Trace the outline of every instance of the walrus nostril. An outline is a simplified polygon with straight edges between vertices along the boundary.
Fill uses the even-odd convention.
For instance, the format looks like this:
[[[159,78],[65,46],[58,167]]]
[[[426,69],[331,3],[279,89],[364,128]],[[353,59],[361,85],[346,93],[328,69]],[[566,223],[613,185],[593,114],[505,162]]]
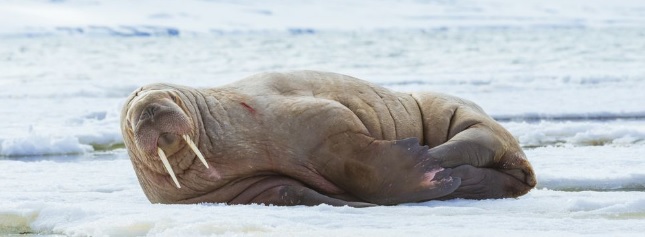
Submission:
[[[144,121],[142,120],[150,119],[154,120],[154,114],[158,112],[159,108],[157,105],[150,105],[143,109],[143,110],[141,113],[139,120]]]

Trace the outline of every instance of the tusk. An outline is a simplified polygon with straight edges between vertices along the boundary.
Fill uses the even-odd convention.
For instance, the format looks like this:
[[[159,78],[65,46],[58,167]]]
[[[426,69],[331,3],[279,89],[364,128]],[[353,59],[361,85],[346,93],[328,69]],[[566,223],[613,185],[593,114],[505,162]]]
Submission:
[[[181,187],[171,167],[165,154],[162,149],[158,147],[158,154],[161,160],[167,171],[168,172],[175,183],[177,187],[177,188],[181,188]]]
[[[197,147],[187,134],[181,135],[189,146],[194,152],[205,166],[207,168],[209,168],[209,166],[203,155],[199,150]]]

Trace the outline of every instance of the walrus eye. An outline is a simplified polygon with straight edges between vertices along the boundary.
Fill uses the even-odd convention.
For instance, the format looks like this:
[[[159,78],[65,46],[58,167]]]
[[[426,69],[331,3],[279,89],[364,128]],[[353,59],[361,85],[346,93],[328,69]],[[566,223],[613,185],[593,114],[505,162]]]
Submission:
[[[171,98],[173,101],[173,102],[178,103],[179,101],[179,100],[178,96],[171,93],[169,94]]]

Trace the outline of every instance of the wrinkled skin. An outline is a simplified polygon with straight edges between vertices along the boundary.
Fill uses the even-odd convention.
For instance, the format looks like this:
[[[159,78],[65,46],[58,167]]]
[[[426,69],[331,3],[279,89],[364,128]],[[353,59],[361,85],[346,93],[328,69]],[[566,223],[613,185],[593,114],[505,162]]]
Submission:
[[[537,184],[534,172],[517,142],[509,133],[472,102],[439,93],[398,93],[358,79],[339,74],[310,71],[298,71],[286,73],[267,73],[255,75],[222,87],[201,89],[165,84],[147,85],[134,92],[124,106],[121,121],[124,140],[140,183],[149,200],[154,203],[218,203],[241,204],[257,203],[280,205],[346,205],[359,207],[456,198],[480,199],[515,197],[525,194]],[[181,186],[177,188],[158,157],[157,148],[163,149]],[[206,168],[180,137],[185,134],[192,138],[210,166]]]

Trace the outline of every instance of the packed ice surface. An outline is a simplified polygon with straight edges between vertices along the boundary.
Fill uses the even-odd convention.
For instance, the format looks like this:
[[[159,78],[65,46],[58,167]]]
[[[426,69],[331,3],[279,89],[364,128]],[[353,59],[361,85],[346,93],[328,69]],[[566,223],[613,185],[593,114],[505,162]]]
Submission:
[[[124,152],[97,153],[80,157],[51,157],[43,159],[3,160],[0,164],[8,171],[0,173],[4,188],[0,195],[0,230],[11,233],[19,232],[87,236],[138,236],[142,235],[175,236],[229,235],[274,236],[347,236],[364,235],[387,236],[424,236],[428,234],[475,235],[513,235],[542,236],[546,235],[641,236],[645,228],[642,224],[645,214],[645,174],[642,170],[642,156],[645,146],[626,147],[618,146],[597,147],[541,147],[527,150],[527,155],[532,159],[540,184],[537,189],[522,197],[513,199],[475,201],[471,200],[431,201],[424,203],[362,209],[324,206],[308,207],[283,207],[252,205],[230,206],[220,204],[174,205],[150,204],[143,194]]]
[[[16,1],[0,1],[0,168],[0,235],[21,233],[51,235],[95,236],[262,235],[282,236],[419,235],[517,235],[536,236],[553,235],[640,236],[645,230],[645,103],[645,3],[637,0],[608,1],[594,0],[513,1],[507,0],[459,1],[140,1],[136,7],[128,1]],[[154,82],[166,82],[199,87],[219,86],[258,72],[296,69],[326,70],[347,74],[399,91],[439,91],[473,100],[499,121],[520,141],[535,169],[540,184],[537,189],[518,199],[429,201],[424,203],[362,209],[324,206],[310,207],[230,206],[218,204],[180,205],[151,205],[142,193],[122,143],[119,127],[120,106],[127,95],[140,86]]]

